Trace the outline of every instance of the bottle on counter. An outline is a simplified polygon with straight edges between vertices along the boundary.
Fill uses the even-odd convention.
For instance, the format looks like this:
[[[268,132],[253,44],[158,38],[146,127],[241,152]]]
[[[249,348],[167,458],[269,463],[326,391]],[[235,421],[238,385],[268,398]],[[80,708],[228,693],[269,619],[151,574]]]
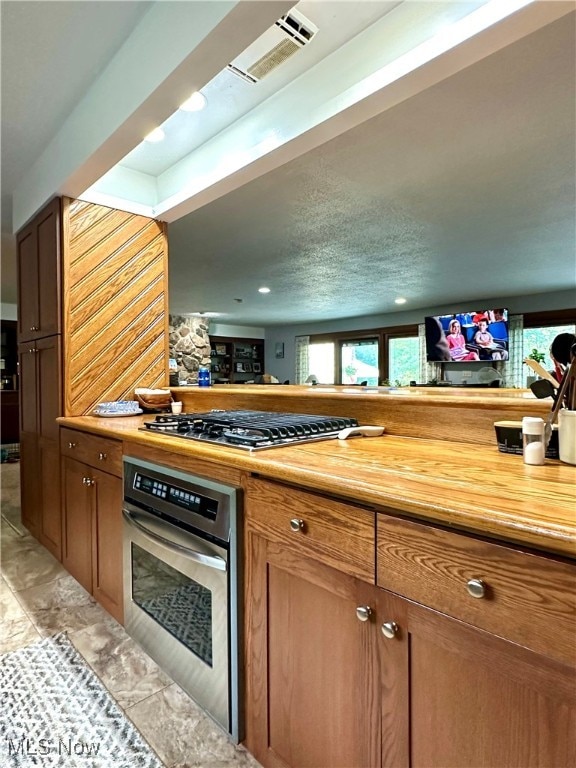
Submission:
[[[203,387],[209,387],[211,384],[211,376],[210,371],[207,367],[203,366],[199,368],[198,377],[198,386]]]
[[[523,454],[524,462],[531,465],[543,465],[545,461],[545,452],[546,448],[544,440],[544,422],[542,418],[536,417],[524,417],[522,421],[523,449]]]

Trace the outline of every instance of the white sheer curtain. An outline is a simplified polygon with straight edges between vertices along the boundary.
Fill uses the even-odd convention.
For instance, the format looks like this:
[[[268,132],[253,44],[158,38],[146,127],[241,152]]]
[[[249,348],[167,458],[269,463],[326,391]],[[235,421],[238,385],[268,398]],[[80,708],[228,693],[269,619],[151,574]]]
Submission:
[[[425,384],[430,381],[442,379],[442,363],[436,362],[427,363],[426,347],[425,324],[418,324],[419,350],[419,380],[417,383]]]
[[[295,384],[303,384],[309,376],[309,336],[297,336],[295,339]]]
[[[428,374],[426,358],[426,350],[425,327],[423,323],[418,325],[419,351],[419,374],[418,383],[426,383],[428,380]]]
[[[523,363],[524,356],[523,349],[523,315],[509,316],[509,359],[504,363],[499,364],[498,368],[504,377],[506,386],[511,387],[522,388],[526,386],[525,380],[528,370]]]

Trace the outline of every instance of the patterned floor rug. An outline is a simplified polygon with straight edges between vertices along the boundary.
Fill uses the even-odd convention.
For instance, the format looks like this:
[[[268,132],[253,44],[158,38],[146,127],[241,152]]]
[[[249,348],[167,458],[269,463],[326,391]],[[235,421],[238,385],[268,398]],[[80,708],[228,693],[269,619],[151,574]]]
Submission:
[[[63,632],[62,634],[39,641],[27,647],[0,656],[0,768],[28,768],[34,766],[57,766],[64,768],[162,768],[162,764]]]

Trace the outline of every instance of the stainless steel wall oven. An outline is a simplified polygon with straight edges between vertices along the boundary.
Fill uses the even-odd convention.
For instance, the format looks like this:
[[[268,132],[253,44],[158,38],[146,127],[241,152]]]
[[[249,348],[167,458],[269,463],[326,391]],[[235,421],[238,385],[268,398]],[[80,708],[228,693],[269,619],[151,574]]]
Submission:
[[[179,685],[238,741],[242,739],[240,634],[241,570],[239,559],[240,497],[239,489],[127,456],[124,460],[124,594],[126,630],[138,643]]]

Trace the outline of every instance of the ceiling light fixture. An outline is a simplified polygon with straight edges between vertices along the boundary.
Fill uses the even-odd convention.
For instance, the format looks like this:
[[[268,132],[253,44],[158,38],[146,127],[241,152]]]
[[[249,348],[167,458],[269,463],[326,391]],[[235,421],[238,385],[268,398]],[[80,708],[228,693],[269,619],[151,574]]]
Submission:
[[[401,305],[406,303],[406,298],[400,297],[399,297],[395,299],[395,304]]]
[[[187,112],[193,112],[200,111],[206,107],[207,101],[206,97],[199,91],[196,91],[185,101],[179,106],[179,110]]]
[[[269,294],[271,289],[267,287],[260,287],[258,290],[258,292],[262,294]]]
[[[145,136],[144,141],[151,143],[158,143],[164,140],[165,134],[162,128],[158,127]]]

